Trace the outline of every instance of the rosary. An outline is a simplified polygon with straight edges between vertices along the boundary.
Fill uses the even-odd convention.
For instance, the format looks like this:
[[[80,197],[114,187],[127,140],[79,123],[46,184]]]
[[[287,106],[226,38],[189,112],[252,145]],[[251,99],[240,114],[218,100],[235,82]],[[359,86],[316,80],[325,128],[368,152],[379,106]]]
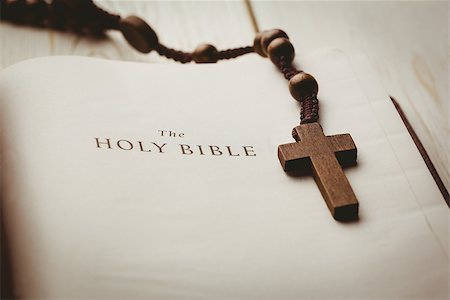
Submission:
[[[103,36],[107,30],[119,30],[131,46],[142,53],[156,52],[160,55],[181,63],[214,63],[220,60],[230,59],[254,52],[270,59],[288,81],[289,90],[293,98],[300,102],[300,125],[293,128],[292,135],[296,142],[278,146],[278,157],[285,172],[294,172],[298,174],[312,174],[333,217],[340,221],[353,221],[358,219],[358,201],[342,169],[344,167],[356,164],[357,150],[350,134],[325,136],[318,120],[319,116],[318,85],[313,76],[295,68],[292,64],[295,56],[295,50],[286,33],[278,28],[257,33],[252,46],[218,51],[212,44],[201,44],[192,52],[179,51],[165,46],[160,42],[154,30],[141,18],[134,16],[124,18],[106,11],[95,5],[94,0],[0,0],[0,19],[17,24],[51,28],[63,31],[71,31],[81,35]]]

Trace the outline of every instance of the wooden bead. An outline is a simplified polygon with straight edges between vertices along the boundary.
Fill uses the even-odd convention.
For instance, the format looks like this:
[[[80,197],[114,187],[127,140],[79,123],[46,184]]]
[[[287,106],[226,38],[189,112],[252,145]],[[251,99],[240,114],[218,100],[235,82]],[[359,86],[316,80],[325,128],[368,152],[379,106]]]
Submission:
[[[269,45],[274,39],[279,38],[288,38],[287,34],[283,31],[279,29],[274,29],[262,32],[261,41],[261,49],[265,56],[268,56],[268,47]]]
[[[194,50],[193,54],[193,58],[196,63],[214,63],[218,61],[218,51],[213,45],[207,44],[201,44]]]
[[[158,38],[156,34],[150,26],[143,20],[138,17],[134,16],[128,16],[120,21],[119,28],[123,35],[130,45],[134,47],[137,50],[143,53],[148,53],[156,48],[158,44]]]
[[[293,46],[290,41],[286,38],[275,38],[269,45],[267,51],[271,60],[274,64],[278,63],[281,57],[283,57],[285,62],[289,65],[293,60],[295,56],[295,51]]]
[[[302,72],[292,77],[289,81],[289,88],[290,92],[294,99],[301,102],[307,97],[314,95],[317,95],[318,91],[318,86],[317,82],[313,76],[307,73]]]
[[[267,57],[267,56],[262,50],[261,39],[264,32],[260,32],[256,34],[254,41],[253,47],[255,52],[261,56],[263,57]]]

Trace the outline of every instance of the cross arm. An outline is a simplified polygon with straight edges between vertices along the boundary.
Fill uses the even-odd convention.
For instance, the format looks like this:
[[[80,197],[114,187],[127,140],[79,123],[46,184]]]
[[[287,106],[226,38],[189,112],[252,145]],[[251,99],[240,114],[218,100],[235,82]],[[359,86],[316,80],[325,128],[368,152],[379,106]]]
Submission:
[[[298,141],[294,143],[284,144],[278,146],[278,155],[279,159],[284,171],[289,172],[294,171],[308,173],[311,169],[311,161],[309,155],[306,151],[302,151],[302,148],[300,147]]]
[[[335,153],[336,157],[342,167],[355,165],[357,157],[357,149],[355,144],[350,134],[341,134],[337,135],[329,136],[327,137],[330,149]]]

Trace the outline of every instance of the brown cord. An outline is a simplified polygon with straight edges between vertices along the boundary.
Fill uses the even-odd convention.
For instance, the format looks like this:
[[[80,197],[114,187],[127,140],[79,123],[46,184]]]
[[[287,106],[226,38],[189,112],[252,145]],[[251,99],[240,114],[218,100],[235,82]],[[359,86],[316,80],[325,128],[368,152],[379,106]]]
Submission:
[[[298,70],[291,64],[287,63],[285,58],[286,57],[282,56],[276,65],[283,75],[284,75],[285,79],[290,80],[291,78],[299,73],[303,72],[302,70]]]
[[[316,95],[310,95],[312,96],[306,98],[305,100],[301,102],[301,109],[300,116],[301,124],[317,122],[319,117],[318,113],[319,109],[318,100]]]
[[[74,32],[78,34],[84,34],[96,37],[103,36],[107,30],[118,30],[121,19],[120,15],[112,14],[99,7],[91,0],[0,0],[0,16],[1,20],[21,25],[28,25],[52,28],[57,30]],[[200,60],[194,59],[197,53],[180,51],[166,46],[156,41],[154,49],[159,55],[183,64],[193,62],[215,62],[219,60],[226,60],[236,58],[240,56],[255,52],[254,46],[249,46],[231,49],[217,51],[213,46],[209,45],[209,50],[214,49],[209,55],[213,55],[212,59]],[[313,94],[305,98],[301,103],[301,111],[300,115],[301,123],[309,123],[318,121],[318,105],[317,95]],[[282,56],[274,63],[288,81],[296,75],[304,71],[296,69],[291,63],[292,59]]]
[[[160,55],[173,60],[184,64],[185,63],[191,62],[193,60],[192,53],[185,52],[176,50],[165,46],[160,43],[159,43],[155,49]]]
[[[218,58],[219,60],[223,60],[232,59],[246,54],[253,53],[254,51],[253,46],[248,46],[246,47],[235,48],[233,49],[222,50],[218,52]]]
[[[183,63],[188,63],[193,61],[193,52],[186,52],[180,51],[167,47],[163,44],[159,43],[155,49],[160,55],[178,62]],[[219,60],[224,60],[236,58],[243,55],[254,52],[252,45],[247,47],[243,47],[218,51],[217,58]]]

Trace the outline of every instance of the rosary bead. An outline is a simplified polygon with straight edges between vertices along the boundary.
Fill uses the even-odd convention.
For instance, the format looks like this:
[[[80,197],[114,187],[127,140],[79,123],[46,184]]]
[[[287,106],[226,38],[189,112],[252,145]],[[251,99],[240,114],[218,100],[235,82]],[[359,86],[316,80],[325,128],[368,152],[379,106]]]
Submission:
[[[261,39],[264,32],[258,32],[255,37],[253,45],[253,48],[256,53],[263,57],[267,57],[267,55],[263,52],[261,43]]]
[[[196,63],[214,63],[218,61],[218,50],[213,45],[207,44],[201,44],[194,50],[193,54],[193,58]]]
[[[143,53],[149,53],[157,47],[158,43],[158,38],[156,34],[150,26],[144,21],[138,17],[134,16],[129,16],[120,20],[119,28],[123,35],[130,45],[134,47],[137,50]]]
[[[269,45],[274,39],[279,38],[288,38],[287,34],[283,31],[279,29],[273,29],[271,30],[265,31],[261,33],[261,43],[260,41],[262,51],[265,55],[264,57],[268,56],[268,47]]]
[[[267,51],[271,60],[274,64],[277,64],[283,56],[284,61],[286,64],[290,64],[293,60],[295,56],[295,51],[293,46],[291,42],[286,38],[277,38],[273,40],[272,40],[268,47]]]
[[[291,94],[296,101],[302,102],[306,98],[313,95],[317,95],[318,91],[318,86],[317,82],[313,76],[307,73],[301,72],[294,76],[289,80],[289,89]]]

